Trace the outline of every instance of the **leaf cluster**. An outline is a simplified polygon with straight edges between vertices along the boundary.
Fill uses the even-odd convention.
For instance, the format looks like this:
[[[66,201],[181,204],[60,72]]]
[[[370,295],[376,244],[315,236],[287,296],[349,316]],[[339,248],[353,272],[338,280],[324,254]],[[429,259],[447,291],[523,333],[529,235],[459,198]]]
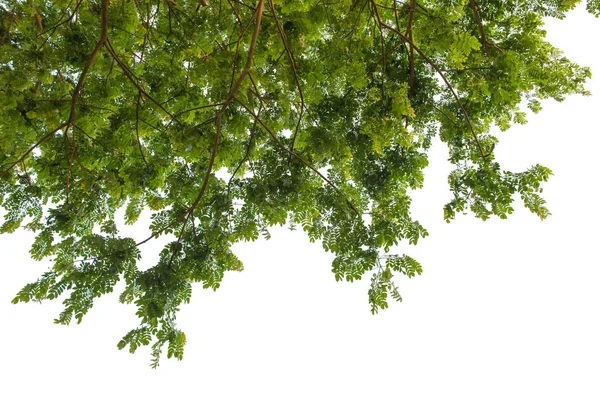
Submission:
[[[269,236],[269,228],[277,224],[300,228],[335,256],[332,269],[336,280],[356,281],[372,271],[369,299],[373,312],[387,307],[387,297],[402,300],[392,280],[394,274],[411,277],[421,273],[421,266],[409,256],[385,256],[396,245],[415,244],[429,233],[410,213],[410,191],[421,187],[432,139],[437,135],[447,144],[455,169],[448,178],[453,197],[444,208],[446,221],[469,209],[480,219],[511,214],[515,196],[542,219],[550,215],[539,193],[552,171],[538,164],[523,172],[505,171],[493,157],[497,139],[490,130],[526,122],[522,104],[537,113],[544,98],[562,100],[570,93],[588,94],[583,86],[591,71],[566,59],[560,51],[544,40],[543,17],[562,18],[578,1],[453,0],[389,1],[361,0],[248,1],[148,0],[14,0],[0,3],[0,200],[5,212],[0,232],[10,233],[21,227],[37,233],[30,255],[35,259],[53,258],[53,269],[20,291],[14,302],[39,301],[64,297],[65,308],[56,323],[80,322],[96,298],[112,291],[119,279],[126,282],[120,301],[135,304],[141,325],[124,336],[119,348],[151,345],[154,367],[165,345],[168,357],[181,358],[186,339],[175,323],[179,306],[190,301],[193,282],[216,291],[227,271],[240,271],[243,267],[230,248],[233,244]],[[124,208],[126,224],[136,225],[143,209],[151,210],[152,218],[146,238],[120,237],[114,214]],[[172,238],[153,267],[141,271],[138,264],[143,246],[166,234]],[[598,16],[599,2],[590,0],[587,9]]]

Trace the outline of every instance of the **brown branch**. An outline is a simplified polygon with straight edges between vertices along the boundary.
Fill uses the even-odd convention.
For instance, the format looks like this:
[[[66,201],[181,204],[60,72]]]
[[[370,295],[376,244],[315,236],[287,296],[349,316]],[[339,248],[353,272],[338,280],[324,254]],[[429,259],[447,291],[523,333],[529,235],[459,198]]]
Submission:
[[[68,161],[67,175],[66,179],[65,194],[66,198],[64,203],[69,204],[69,192],[71,176],[72,172],[73,160],[75,156],[77,145],[77,137],[75,133],[75,129],[72,129],[73,142],[71,150]],[[69,127],[68,125],[64,132],[65,144],[67,144],[68,140],[68,133]]]
[[[67,123],[63,123],[58,127],[45,135],[40,139],[32,146],[18,159],[9,166],[5,171],[7,171],[11,169],[16,165],[24,161],[27,156],[44,142],[50,138],[54,134],[67,126]]]
[[[302,89],[297,71],[296,64],[292,53],[289,47],[287,39],[285,33],[279,20],[277,16],[275,8],[273,2],[273,0],[269,0],[269,5],[271,10],[280,36],[289,60],[290,62],[300,98],[300,109],[299,116],[294,133],[291,140],[290,149],[293,151],[295,141],[298,133],[305,108],[305,103]],[[288,165],[291,159],[291,154],[288,163]]]
[[[232,2],[244,7],[252,11],[253,13],[256,9],[256,8],[249,5],[240,0],[232,0]]]
[[[250,136],[248,140],[248,144],[244,156],[235,169],[232,174],[228,182],[227,187],[227,192],[229,196],[229,189],[234,178],[238,171],[244,163],[248,160],[253,143],[253,140],[258,123],[258,118],[260,118],[260,114],[262,110],[263,105],[261,101],[257,114],[257,118],[254,119],[253,125],[250,131]]]
[[[373,0],[371,1],[378,20],[379,24],[397,35],[407,43],[436,71],[450,91],[464,116],[482,158],[485,159],[490,155],[484,153],[482,146],[476,134],[473,126],[466,110],[452,86],[438,66],[428,57],[408,38],[396,29],[384,22],[381,18],[377,6]]]
[[[415,78],[414,53],[414,48],[410,45],[409,54],[409,87],[414,90]],[[414,16],[415,6],[416,0],[411,0],[409,8],[409,13],[407,27],[406,31],[406,35],[411,42],[413,41],[412,30],[412,25]]]
[[[300,161],[319,176],[330,186],[339,194],[344,198],[347,204],[358,216],[362,215],[344,194],[333,182],[326,177],[308,162],[303,158],[296,153],[287,148],[277,137],[273,131],[246,105],[242,102],[236,97],[236,101],[262,126],[276,143],[280,147],[287,153],[292,156],[296,158]]]
[[[206,7],[208,6],[208,2],[205,0],[199,0],[199,2],[197,6],[195,11],[197,12],[200,8],[201,6]]]
[[[365,7],[368,3],[368,0],[364,1],[359,11],[351,29],[345,34],[344,33],[343,37],[345,40],[349,35],[351,39],[357,27]],[[355,5],[359,2],[354,2],[351,8],[351,11],[353,11],[355,7]]]
[[[321,2],[323,5],[323,6],[329,26],[332,32],[335,32],[331,20],[325,0],[321,0]]]
[[[69,118],[66,123],[66,127],[64,135],[66,140],[69,127],[75,124],[76,114],[76,107],[77,99],[83,87],[85,79],[97,55],[108,39],[108,16],[109,0],[102,0],[101,11],[101,35],[90,55],[80,75],[76,86],[72,94]],[[73,135],[73,143],[71,152],[69,157],[65,191],[66,198],[66,202],[68,205],[69,197],[69,187],[71,174],[72,164],[76,149],[76,138],[75,129],[72,129]]]
[[[385,90],[384,86],[385,82],[385,72],[387,59],[387,55],[385,49],[385,44],[383,30],[382,26],[379,24],[376,26],[378,27],[381,44],[381,53],[382,70],[381,93],[381,98],[383,103],[385,100]]]
[[[449,121],[455,126],[459,126],[458,125],[455,120],[454,121],[451,117],[435,104],[435,101],[434,101],[425,95],[421,92],[415,89],[414,91],[417,95],[421,97],[426,101],[437,111],[441,114]]]
[[[414,50],[412,46],[409,46],[408,54],[409,62],[409,88],[411,91],[415,91],[415,73],[414,54]],[[414,19],[415,6],[416,0],[410,0],[408,22],[407,21],[406,35],[412,43],[413,39],[412,30],[413,19]],[[405,115],[405,128],[407,128],[409,121],[409,117]],[[405,43],[402,40],[401,43]]]
[[[59,22],[51,28],[48,29],[41,33],[37,36],[39,37],[49,32],[51,32],[47,36],[43,43],[38,47],[38,51],[47,43],[54,34],[59,27],[71,21],[76,15],[83,0],[78,0],[75,6],[75,10],[71,14],[69,17]],[[72,1],[67,5],[67,9],[71,5]],[[63,15],[65,14],[63,11]]]
[[[128,80],[134,85],[136,89],[140,92],[153,103],[158,107],[173,120],[179,124],[183,125],[181,121],[178,119],[170,112],[159,102],[151,96],[148,93],[136,80],[138,79],[121,60],[116,53],[113,48],[108,39],[106,42],[106,46],[114,60],[115,60],[121,69]]]
[[[150,18],[151,20],[150,13],[150,3],[149,0],[146,4],[146,35],[148,42],[152,48],[153,47],[154,47],[151,36],[152,36],[153,32],[150,28]]]
[[[216,130],[211,157],[200,192],[188,212],[189,215],[193,214],[194,209],[196,208],[206,189],[208,182],[217,153],[221,132],[221,120],[224,113],[237,93],[242,83],[250,71],[261,23],[264,6],[264,0],[259,0],[256,11],[256,20],[245,67],[235,83],[230,93],[217,113],[215,119]]]
[[[146,18],[145,17],[138,0],[133,0],[134,3],[138,12],[139,17],[141,22],[142,22],[142,25],[145,25]],[[146,28],[147,30],[147,27]]]
[[[143,147],[140,140],[139,131],[139,114],[140,102],[142,93],[138,91],[138,94],[136,104],[136,123],[135,121],[136,137],[140,154],[143,161],[146,166],[147,170],[149,166],[147,162],[143,151]]]
[[[234,61],[231,76],[230,91],[233,86],[235,79],[235,74],[237,67],[237,60],[239,56],[239,49],[241,41],[247,30],[250,26],[254,20],[257,14],[257,10],[255,10],[246,26],[242,28],[242,30],[238,36],[238,38],[236,42],[236,48],[234,57]]]
[[[163,134],[166,134],[166,132],[167,131],[163,130],[155,125],[152,124],[144,119],[145,118],[139,117],[139,120],[146,125]]]
[[[34,3],[31,3],[32,8],[34,15],[34,19],[37,27],[40,32],[43,32],[44,30],[41,17]]]
[[[242,20],[237,10],[230,0],[227,0],[228,3],[232,9],[240,26],[243,26]],[[258,10],[258,7],[257,8]]]
[[[242,72],[235,83],[230,93],[217,113],[215,119],[216,130],[213,144],[211,157],[209,163],[200,191],[197,196],[192,205],[184,214],[168,225],[163,230],[171,226],[179,220],[184,219],[183,224],[178,237],[175,248],[171,255],[168,266],[171,265],[177,252],[179,251],[179,245],[188,222],[193,216],[194,211],[205,193],[218,150],[218,146],[221,133],[221,122],[222,116],[235,96],[244,80],[248,74],[250,70],[260,28],[264,5],[264,0],[259,0],[256,12],[256,21],[246,64]],[[138,245],[145,242],[154,236],[154,232],[151,237],[140,243]]]
[[[478,6],[475,0],[470,0],[470,6],[472,10],[476,20],[481,37],[481,41],[487,58],[489,58],[489,53],[487,41],[483,26],[481,17],[479,13]]]
[[[394,17],[396,24],[396,29],[400,30],[400,26],[399,17],[398,13],[397,0],[393,0],[393,7]]]
[[[15,11],[16,13],[16,5],[14,5],[12,11],[9,12],[9,11],[3,8],[4,12],[8,14],[10,14],[10,18],[8,27],[7,27],[6,31],[0,40],[0,45],[4,43],[4,42],[7,38],[10,39],[10,32],[13,26],[16,16]]]
[[[213,143],[211,156],[201,188],[193,203],[186,212],[174,220],[158,232],[153,232],[151,236],[144,240],[136,244],[137,247],[147,242],[178,222],[184,220],[178,243],[189,219],[205,193],[218,150],[219,141],[221,133],[221,123],[222,117],[225,111],[231,103],[250,70],[260,28],[262,16],[264,8],[264,0],[259,0],[257,7],[256,20],[250,46],[247,57],[247,61],[245,66],[226,99],[222,104],[221,108],[217,113],[215,119],[216,130],[215,134],[215,138]]]
[[[90,139],[90,141],[95,143],[102,147],[106,153],[112,153],[112,150],[111,150],[105,145],[97,139],[91,136],[86,132],[78,125],[74,123],[74,128],[76,129],[89,139]]]
[[[29,149],[15,162],[6,170],[13,168],[17,164],[21,162],[36,148],[61,129],[65,128],[65,137],[70,126],[74,125],[76,116],[76,107],[77,99],[83,87],[86,76],[94,61],[98,53],[107,41],[108,35],[108,14],[109,0],[102,0],[101,13],[101,33],[100,37],[83,68],[78,80],[77,84],[71,95],[71,105],[68,119],[58,127],[45,135]],[[67,199],[68,197],[68,186],[69,176],[67,176]],[[71,157],[69,161],[73,161]],[[74,150],[73,148],[72,155]]]
[[[223,103],[217,103],[215,104],[211,104],[203,106],[194,107],[177,113],[176,115],[179,117],[183,115],[184,114],[202,109],[215,107],[222,106]]]
[[[67,124],[69,125],[75,122],[75,111],[77,98],[83,86],[85,78],[97,55],[100,50],[108,40],[108,14],[109,0],[102,0],[101,13],[101,36],[89,57],[81,73],[77,84],[72,94],[72,100],[70,110],[70,115]]]

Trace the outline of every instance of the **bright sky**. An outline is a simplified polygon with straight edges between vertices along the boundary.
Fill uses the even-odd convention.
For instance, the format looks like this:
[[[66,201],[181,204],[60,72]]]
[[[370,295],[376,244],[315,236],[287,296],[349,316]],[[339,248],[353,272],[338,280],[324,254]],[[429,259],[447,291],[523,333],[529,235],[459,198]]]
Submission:
[[[28,251],[32,237],[22,233],[0,236],[5,275],[0,282],[0,340],[2,351],[0,399],[62,398],[67,399],[147,398],[260,399],[377,399],[381,398],[486,400],[499,399],[600,399],[600,264],[598,256],[599,199],[600,105],[600,22],[579,9],[563,21],[553,21],[548,27],[548,38],[574,61],[591,67],[597,77],[587,86],[596,97],[571,97],[561,104],[550,102],[524,126],[517,126],[501,134],[497,154],[505,169],[522,170],[537,163],[551,167],[555,175],[543,190],[553,216],[543,222],[518,204],[512,218],[483,222],[468,214],[447,225],[443,220],[442,206],[450,197],[446,181],[449,167],[445,148],[438,142],[431,152],[424,190],[415,194],[413,212],[431,234],[417,246],[402,245],[396,252],[409,254],[422,262],[425,274],[412,280],[397,279],[404,301],[372,317],[366,297],[370,275],[358,283],[336,283],[329,267],[333,256],[307,240],[303,233],[273,229],[271,240],[239,245],[237,252],[246,265],[243,273],[228,273],[217,293],[195,286],[191,304],[183,307],[177,321],[189,339],[182,362],[164,359],[157,370],[149,369],[150,355],[146,347],[133,355],[115,348],[122,335],[138,324],[132,307],[118,304],[117,294],[98,300],[80,325],[58,326],[51,323],[62,309],[60,302],[11,305],[10,300],[25,283],[35,280],[50,264],[30,261]],[[143,248],[147,264],[160,247]]]

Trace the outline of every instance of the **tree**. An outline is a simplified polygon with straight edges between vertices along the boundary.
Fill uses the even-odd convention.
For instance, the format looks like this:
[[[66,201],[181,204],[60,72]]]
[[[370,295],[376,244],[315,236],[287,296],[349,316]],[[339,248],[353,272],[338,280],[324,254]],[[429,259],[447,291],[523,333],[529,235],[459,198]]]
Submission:
[[[30,255],[35,259],[53,258],[53,269],[19,291],[13,303],[62,298],[65,308],[55,323],[81,322],[96,298],[112,291],[119,279],[127,284],[119,299],[124,303],[136,303],[140,326],[126,334],[118,346],[132,351],[151,343],[155,367],[166,344],[168,357],[182,358],[185,336],[174,324],[179,305],[189,302],[194,281],[217,290],[226,271],[240,271],[243,266],[230,249],[235,242],[268,236],[271,225],[301,226],[311,239],[336,255],[332,267],[336,280],[354,281],[373,270],[369,300],[373,313],[402,297],[393,282],[394,273],[412,277],[422,272],[420,264],[409,256],[389,253],[402,239],[415,245],[428,231],[410,216],[410,190],[421,187],[431,140],[437,134],[448,146],[454,168],[448,179],[453,198],[443,208],[446,221],[467,210],[484,220],[494,216],[505,218],[513,211],[513,197],[519,196],[526,207],[543,219],[550,215],[540,194],[552,171],[538,164],[523,172],[504,171],[494,158],[495,137],[489,132],[495,127],[505,130],[513,123],[526,123],[524,106],[537,113],[544,98],[563,100],[568,93],[588,94],[583,86],[591,71],[574,64],[544,39],[543,17],[563,18],[579,1],[446,0],[442,1],[289,1],[202,1],[17,0],[0,3],[0,106],[0,187],[5,215],[0,231],[10,233],[22,227],[37,233]],[[125,207],[125,224],[135,224],[144,208],[153,210],[151,229],[145,238],[120,237],[114,212]],[[164,234],[173,236],[154,267],[142,271],[136,266],[143,246]],[[587,10],[599,16],[600,2],[590,0]]]

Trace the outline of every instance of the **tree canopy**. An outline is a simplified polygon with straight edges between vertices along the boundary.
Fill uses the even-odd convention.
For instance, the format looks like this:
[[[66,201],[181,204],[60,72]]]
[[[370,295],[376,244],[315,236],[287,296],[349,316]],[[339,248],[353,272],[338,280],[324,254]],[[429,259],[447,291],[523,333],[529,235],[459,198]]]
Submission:
[[[591,71],[570,61],[544,38],[544,17],[563,18],[578,0],[409,0],[405,1],[343,0],[337,1],[153,0],[17,0],[0,2],[0,197],[5,212],[0,231],[7,234],[23,227],[37,234],[30,252],[35,260],[52,259],[52,269],[17,293],[14,303],[62,298],[65,307],[55,323],[80,322],[98,297],[111,292],[120,279],[126,283],[119,300],[136,304],[140,325],[126,334],[117,346],[132,351],[151,344],[154,367],[166,345],[167,356],[181,358],[186,338],[175,322],[179,305],[189,302],[194,281],[217,290],[225,272],[244,268],[230,248],[235,242],[255,240],[275,225],[298,227],[336,256],[331,267],[336,280],[353,281],[372,273],[368,296],[373,314],[388,305],[388,298],[402,300],[393,276],[415,276],[423,271],[415,258],[394,251],[401,241],[415,244],[429,233],[410,213],[410,191],[421,187],[432,139],[437,135],[448,147],[453,169],[448,178],[451,196],[443,211],[447,221],[468,210],[481,219],[509,216],[515,197],[543,220],[550,214],[540,193],[552,171],[540,164],[519,172],[503,170],[493,155],[497,139],[490,130],[526,123],[526,108],[538,113],[543,99],[563,100],[567,94],[588,94],[583,86]],[[146,237],[122,237],[114,218],[117,210],[125,208],[125,224],[136,224],[143,209],[152,209],[152,221]],[[173,237],[153,267],[143,270],[137,266],[143,247],[165,234]],[[587,9],[598,17],[600,1],[588,0]]]

